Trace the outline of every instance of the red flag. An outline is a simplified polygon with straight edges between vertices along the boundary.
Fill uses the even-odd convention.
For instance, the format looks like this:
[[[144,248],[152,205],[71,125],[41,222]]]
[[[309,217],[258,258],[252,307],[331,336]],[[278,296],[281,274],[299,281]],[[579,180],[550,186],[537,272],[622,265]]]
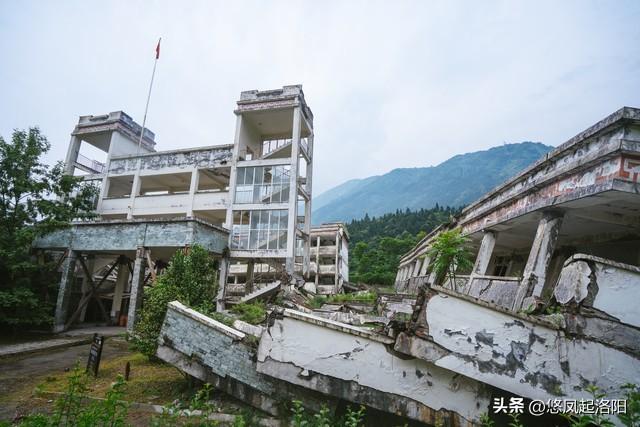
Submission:
[[[161,38],[160,38],[157,44],[156,51],[156,59],[159,59],[160,51],[160,46]]]

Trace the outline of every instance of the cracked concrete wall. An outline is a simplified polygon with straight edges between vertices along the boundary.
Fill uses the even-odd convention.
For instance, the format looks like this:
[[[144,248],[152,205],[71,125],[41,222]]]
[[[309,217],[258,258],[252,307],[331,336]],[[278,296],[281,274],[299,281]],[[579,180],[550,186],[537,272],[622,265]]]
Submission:
[[[285,313],[284,317],[276,320],[262,338],[258,352],[258,370],[266,375],[358,403],[362,403],[384,411],[403,411],[402,415],[425,422],[434,423],[436,410],[450,414],[463,424],[478,420],[481,413],[487,411],[490,399],[483,385],[453,371],[439,368],[430,363],[417,359],[408,360],[397,357],[387,347],[394,342],[390,339],[308,315],[304,316],[306,320],[290,317]]]
[[[565,305],[572,302],[599,310],[629,325],[640,327],[640,312],[637,306],[638,297],[640,293],[640,268],[588,255],[576,254],[566,261],[554,290],[554,296],[559,303]]]
[[[475,303],[466,299],[440,293],[432,295],[425,303],[422,314],[425,327],[428,331],[427,344],[423,345],[424,354],[416,353],[417,346],[409,342],[404,345],[397,345],[396,349],[430,361],[436,365],[527,398],[549,399],[560,396],[589,397],[584,386],[594,383],[604,390],[608,398],[621,397],[619,387],[627,382],[640,383],[640,362],[638,357],[595,341],[567,336],[561,329],[545,323],[538,323]]]

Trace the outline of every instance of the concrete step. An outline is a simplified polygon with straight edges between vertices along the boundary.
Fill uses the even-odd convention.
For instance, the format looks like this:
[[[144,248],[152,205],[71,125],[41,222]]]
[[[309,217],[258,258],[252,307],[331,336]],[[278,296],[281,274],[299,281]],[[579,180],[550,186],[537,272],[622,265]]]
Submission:
[[[264,298],[278,292],[281,286],[281,281],[276,281],[263,287],[253,291],[253,292],[242,297],[239,301],[241,303],[247,303],[260,298]]]

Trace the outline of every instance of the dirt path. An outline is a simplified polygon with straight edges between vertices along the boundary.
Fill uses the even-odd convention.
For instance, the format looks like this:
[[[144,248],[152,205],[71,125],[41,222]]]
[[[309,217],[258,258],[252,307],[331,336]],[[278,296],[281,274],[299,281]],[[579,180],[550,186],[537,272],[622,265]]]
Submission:
[[[26,403],[31,397],[31,393],[36,386],[45,380],[48,375],[62,372],[72,369],[78,360],[83,367],[86,363],[90,347],[89,343],[77,346],[59,349],[12,358],[0,359],[0,420],[11,420],[14,416],[17,405]],[[106,338],[103,350],[102,357],[103,361],[129,353],[128,346],[125,340],[119,337]]]

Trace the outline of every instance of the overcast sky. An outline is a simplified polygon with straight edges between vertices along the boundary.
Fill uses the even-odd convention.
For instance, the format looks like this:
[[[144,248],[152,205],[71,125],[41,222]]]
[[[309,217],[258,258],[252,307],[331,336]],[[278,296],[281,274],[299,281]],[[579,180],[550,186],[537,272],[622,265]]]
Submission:
[[[386,1],[227,1],[223,2],[61,1],[0,1],[0,135],[9,138],[12,129],[38,125],[53,145],[48,161],[63,160],[71,132],[79,116],[123,110],[141,123],[157,37],[162,36],[162,49],[147,124],[156,134],[158,150],[228,143],[233,141],[235,122],[233,111],[241,90],[277,88],[300,82],[315,116],[316,142],[314,180],[316,194],[347,180],[385,173],[394,168],[436,165],[454,155],[527,139],[557,145],[624,105],[640,106],[640,1],[501,1]]]

